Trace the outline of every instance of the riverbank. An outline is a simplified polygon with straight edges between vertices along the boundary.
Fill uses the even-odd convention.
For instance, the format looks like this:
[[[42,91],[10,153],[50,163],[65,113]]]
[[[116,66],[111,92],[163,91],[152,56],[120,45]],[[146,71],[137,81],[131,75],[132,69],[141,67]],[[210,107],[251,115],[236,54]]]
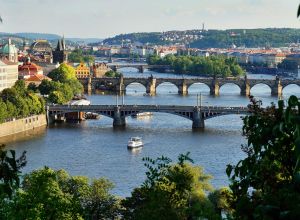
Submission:
[[[36,129],[37,128],[48,126],[47,125],[46,115],[45,114],[41,114],[39,115],[35,115],[20,119],[16,119],[11,121],[0,124],[0,138],[18,134],[24,132]]]

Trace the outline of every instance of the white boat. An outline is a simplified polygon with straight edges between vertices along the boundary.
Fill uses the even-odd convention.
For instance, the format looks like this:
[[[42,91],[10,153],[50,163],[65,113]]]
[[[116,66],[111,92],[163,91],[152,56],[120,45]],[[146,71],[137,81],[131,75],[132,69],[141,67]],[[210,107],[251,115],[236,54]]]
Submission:
[[[140,112],[142,113],[137,113],[131,116],[137,118],[145,117],[149,117],[153,115],[153,113],[151,112]]]
[[[143,146],[142,138],[138,137],[131,137],[129,141],[128,140],[128,144],[127,147],[131,149],[138,148],[139,148]]]

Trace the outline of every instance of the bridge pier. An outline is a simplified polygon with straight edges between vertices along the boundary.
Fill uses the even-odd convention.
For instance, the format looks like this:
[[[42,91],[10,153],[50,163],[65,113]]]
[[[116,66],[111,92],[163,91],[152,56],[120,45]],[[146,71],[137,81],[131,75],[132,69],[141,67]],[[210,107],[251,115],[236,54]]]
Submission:
[[[156,93],[156,79],[152,78],[154,77],[149,77],[148,83],[146,89],[146,93],[151,95],[155,95]]]
[[[117,66],[115,65],[110,67],[112,68],[111,69],[115,72],[117,72]]]
[[[183,81],[178,87],[178,94],[185,95],[189,94],[188,93],[188,88],[185,80],[183,80]]]
[[[121,114],[120,107],[118,106],[116,107],[114,107],[114,112],[113,123],[113,127],[118,128],[126,127],[126,121],[125,116],[122,116]]]
[[[215,78],[212,82],[211,86],[210,87],[210,94],[216,96],[220,95],[219,94],[219,90],[220,86],[219,85],[219,81],[216,79]]]
[[[276,77],[276,79],[275,83],[271,88],[271,95],[276,96],[282,96],[282,92],[283,88],[281,84],[281,79],[280,81],[279,77]]]
[[[92,81],[91,77],[88,78],[87,89],[87,94],[90,95],[92,94]]]
[[[138,67],[139,73],[144,73],[144,67],[143,66],[140,66]]]
[[[202,115],[202,113],[199,107],[195,107],[194,111],[193,112],[193,121],[192,128],[195,130],[203,130],[205,128],[205,124],[204,119]]]
[[[246,77],[245,80],[244,84],[241,88],[241,95],[246,96],[250,96],[250,92],[251,88],[249,83]]]
[[[120,76],[118,84],[117,84],[115,89],[118,94],[123,94],[125,91],[124,78],[122,74],[120,75],[122,76]]]

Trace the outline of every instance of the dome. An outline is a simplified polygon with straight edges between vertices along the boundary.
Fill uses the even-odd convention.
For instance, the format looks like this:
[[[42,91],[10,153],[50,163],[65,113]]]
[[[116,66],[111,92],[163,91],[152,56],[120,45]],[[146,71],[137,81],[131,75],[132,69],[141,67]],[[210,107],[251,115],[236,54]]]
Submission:
[[[10,43],[6,44],[5,45],[2,49],[2,54],[6,54],[7,55],[12,54],[16,54],[18,53],[18,49],[14,46],[16,45],[14,45],[9,42]]]
[[[45,40],[39,40],[35,41],[33,44],[32,42],[31,49],[33,51],[44,52],[48,51],[46,52],[52,52],[52,48],[49,42]]]

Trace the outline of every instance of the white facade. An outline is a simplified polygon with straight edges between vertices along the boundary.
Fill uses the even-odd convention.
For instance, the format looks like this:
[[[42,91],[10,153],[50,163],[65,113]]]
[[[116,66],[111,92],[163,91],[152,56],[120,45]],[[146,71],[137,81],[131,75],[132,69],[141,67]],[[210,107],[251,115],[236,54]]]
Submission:
[[[18,66],[17,64],[9,65],[6,64],[1,61],[0,62],[0,91],[1,91],[6,88],[11,88],[15,83],[18,79]]]

